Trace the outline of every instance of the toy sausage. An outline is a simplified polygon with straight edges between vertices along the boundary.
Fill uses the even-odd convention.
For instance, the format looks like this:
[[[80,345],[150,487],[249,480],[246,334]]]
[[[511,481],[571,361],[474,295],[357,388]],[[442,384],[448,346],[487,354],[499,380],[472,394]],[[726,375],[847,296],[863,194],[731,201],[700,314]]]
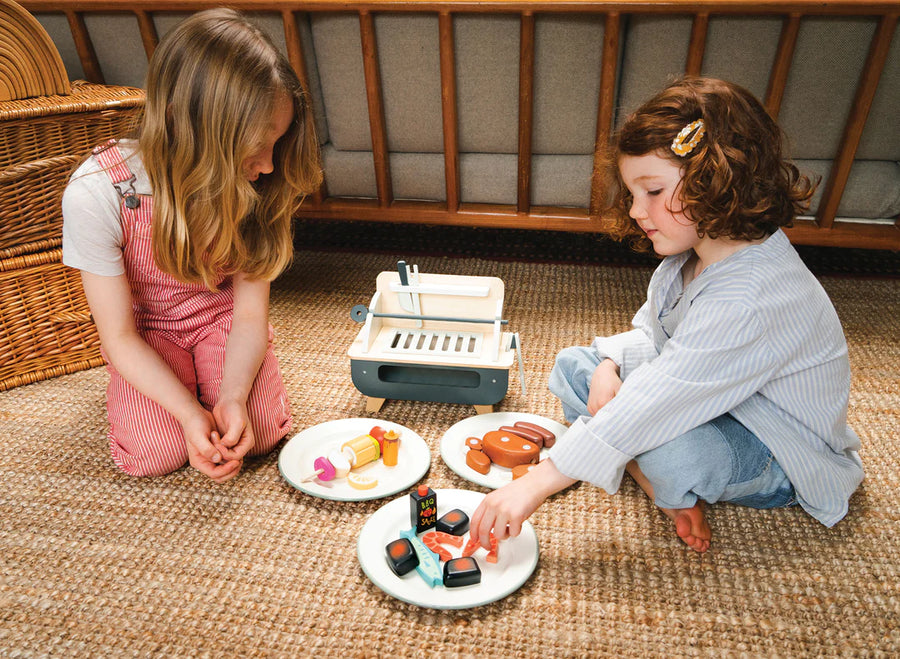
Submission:
[[[543,439],[543,446],[547,448],[552,447],[555,442],[556,438],[554,433],[539,425],[530,422],[522,421],[518,421],[513,424],[513,428],[520,428],[532,431],[541,435]]]
[[[543,446],[543,435],[523,427],[513,426],[502,426],[498,429],[503,432],[512,433],[530,441],[538,446],[539,448]]]

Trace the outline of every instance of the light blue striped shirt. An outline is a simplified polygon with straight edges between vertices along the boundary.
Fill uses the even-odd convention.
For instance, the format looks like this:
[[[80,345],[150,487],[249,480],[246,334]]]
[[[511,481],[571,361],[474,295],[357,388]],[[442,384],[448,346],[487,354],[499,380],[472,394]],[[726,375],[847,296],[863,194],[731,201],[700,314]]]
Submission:
[[[848,500],[863,478],[858,436],[847,425],[850,372],[846,342],[839,319],[825,291],[799,257],[784,233],[779,230],[763,243],[743,249],[710,266],[683,288],[681,270],[690,253],[666,257],[651,277],[647,300],[633,319],[634,330],[610,337],[598,337],[593,344],[601,358],[611,358],[619,365],[623,384],[617,395],[594,416],[577,419],[549,453],[560,472],[614,492],[618,489],[627,461],[729,411],[770,449],[794,486],[801,507],[825,525],[832,526],[847,513]]]

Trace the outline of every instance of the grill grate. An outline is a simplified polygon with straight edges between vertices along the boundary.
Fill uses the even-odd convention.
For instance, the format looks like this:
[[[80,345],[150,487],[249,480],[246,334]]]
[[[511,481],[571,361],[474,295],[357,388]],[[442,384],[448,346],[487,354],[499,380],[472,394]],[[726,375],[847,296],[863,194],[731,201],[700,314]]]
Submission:
[[[396,328],[390,336],[385,352],[413,355],[438,355],[444,357],[475,358],[480,357],[483,337],[481,333],[438,330],[421,330]]]

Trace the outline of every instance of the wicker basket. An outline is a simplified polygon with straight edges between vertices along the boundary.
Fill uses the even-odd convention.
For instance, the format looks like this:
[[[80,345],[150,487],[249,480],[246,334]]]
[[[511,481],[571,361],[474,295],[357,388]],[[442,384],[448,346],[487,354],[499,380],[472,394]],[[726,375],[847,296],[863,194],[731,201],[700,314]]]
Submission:
[[[76,80],[72,85],[72,94],[40,97],[21,100],[0,102],[0,171],[33,161],[64,155],[86,155],[90,149],[112,137],[124,137],[136,128],[144,102],[144,91],[140,88],[100,85]]]
[[[143,89],[111,86],[75,81],[70,95],[55,95],[0,102],[0,390],[101,365],[99,337],[91,319],[78,272],[61,264],[61,196],[73,168],[97,145],[113,137],[124,137],[136,128],[144,102]]]
[[[82,289],[79,272],[61,264],[61,250],[57,249],[0,261],[0,391],[45,379],[101,365],[100,342]]]
[[[66,96],[48,96],[21,100],[0,102],[0,260],[60,246],[62,222],[60,200],[71,171],[89,153],[90,149],[112,137],[120,137],[131,133],[139,119],[144,100],[144,91],[138,88],[97,85],[78,81],[72,84],[73,94]]]
[[[0,259],[6,259],[23,254],[51,249],[60,246],[62,225],[61,198],[68,176],[82,157],[71,155],[38,160],[0,171],[0,189],[2,193],[2,224],[0,228]]]

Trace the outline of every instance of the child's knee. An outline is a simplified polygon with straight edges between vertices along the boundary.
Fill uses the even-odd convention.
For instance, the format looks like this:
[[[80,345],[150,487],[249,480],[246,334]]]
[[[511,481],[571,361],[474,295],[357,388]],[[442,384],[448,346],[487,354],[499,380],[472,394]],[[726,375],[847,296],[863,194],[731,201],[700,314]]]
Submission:
[[[599,363],[599,359],[593,349],[589,347],[578,346],[574,346],[563,349],[557,354],[555,362],[554,369],[562,372],[571,374],[580,370],[593,372],[593,371]]]
[[[251,395],[248,410],[253,428],[255,441],[254,448],[250,450],[250,455],[263,455],[269,453],[291,430],[293,418],[291,414],[286,392],[282,390],[273,396],[262,398]]]
[[[712,484],[720,484],[722,488],[727,484],[733,469],[733,454],[728,444],[715,429],[705,424],[638,456],[636,460],[640,469],[655,488],[664,483],[677,482],[687,490],[707,489]]]
[[[110,438],[110,447],[114,463],[124,472],[130,476],[143,477],[162,476],[173,472],[183,467],[188,461],[187,449],[181,450],[128,450],[113,438]]]

